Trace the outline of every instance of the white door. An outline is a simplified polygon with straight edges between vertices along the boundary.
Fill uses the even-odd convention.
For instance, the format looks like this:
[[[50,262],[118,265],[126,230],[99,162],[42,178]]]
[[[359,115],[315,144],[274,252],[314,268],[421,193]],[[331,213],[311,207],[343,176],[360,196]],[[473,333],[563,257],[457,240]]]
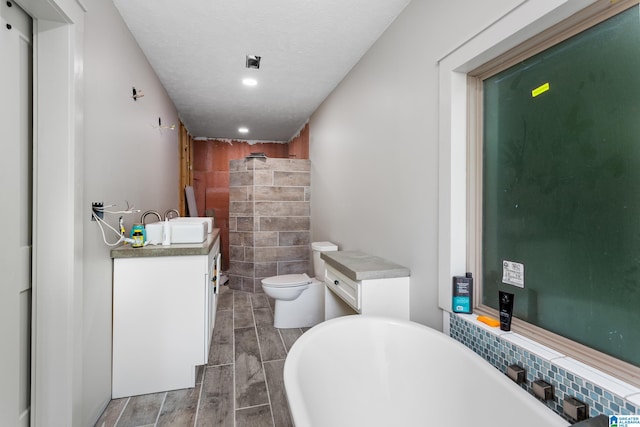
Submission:
[[[29,426],[30,396],[31,285],[32,185],[32,49],[31,45],[32,19],[12,1],[1,0],[0,5],[0,232],[2,237],[0,247],[0,426]]]

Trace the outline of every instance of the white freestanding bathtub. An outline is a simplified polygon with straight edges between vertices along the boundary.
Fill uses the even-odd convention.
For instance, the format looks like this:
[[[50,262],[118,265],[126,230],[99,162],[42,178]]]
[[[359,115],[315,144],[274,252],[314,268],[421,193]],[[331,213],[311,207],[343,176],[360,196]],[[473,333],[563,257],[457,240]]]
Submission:
[[[466,426],[499,426],[540,427],[569,426],[567,422],[465,346],[440,332],[416,323],[403,320],[372,316],[352,315],[329,320],[313,327],[297,340],[287,357],[284,368],[284,383],[291,413],[296,427],[312,427]]]

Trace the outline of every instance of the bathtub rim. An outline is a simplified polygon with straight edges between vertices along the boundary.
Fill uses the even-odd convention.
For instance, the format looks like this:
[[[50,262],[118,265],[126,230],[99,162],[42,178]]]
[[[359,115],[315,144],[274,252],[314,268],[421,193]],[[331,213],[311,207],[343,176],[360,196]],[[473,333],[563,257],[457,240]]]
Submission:
[[[497,377],[502,376],[507,379],[506,374],[492,365],[465,345],[438,330],[414,321],[379,315],[352,315],[340,317],[325,321],[313,327],[296,340],[289,351],[285,360],[283,372],[283,380],[286,398],[292,420],[297,427],[313,426],[312,420],[302,396],[302,392],[298,386],[294,374],[299,369],[300,361],[299,353],[303,352],[306,342],[313,340],[315,335],[325,333],[325,329],[332,329],[344,323],[363,322],[372,323],[396,324],[400,327],[416,330],[420,333],[426,334],[460,349],[460,350],[468,353],[482,362],[479,366],[491,376]],[[570,423],[550,408],[513,382],[508,381],[504,384],[510,384],[515,393],[519,393],[531,400],[531,408],[533,412],[545,414],[541,416],[557,419],[557,426],[569,427]]]

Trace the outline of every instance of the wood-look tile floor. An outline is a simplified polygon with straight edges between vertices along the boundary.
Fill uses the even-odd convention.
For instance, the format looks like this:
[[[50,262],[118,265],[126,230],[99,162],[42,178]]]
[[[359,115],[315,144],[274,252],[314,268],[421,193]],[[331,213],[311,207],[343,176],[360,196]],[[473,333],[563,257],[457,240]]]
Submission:
[[[243,427],[281,427],[292,426],[284,389],[283,374],[284,359],[291,346],[302,333],[303,329],[277,329],[273,327],[273,301],[263,294],[246,293],[222,287],[219,297],[208,365],[198,367],[195,388],[178,390],[111,400],[107,407],[97,422],[96,427],[204,426]]]

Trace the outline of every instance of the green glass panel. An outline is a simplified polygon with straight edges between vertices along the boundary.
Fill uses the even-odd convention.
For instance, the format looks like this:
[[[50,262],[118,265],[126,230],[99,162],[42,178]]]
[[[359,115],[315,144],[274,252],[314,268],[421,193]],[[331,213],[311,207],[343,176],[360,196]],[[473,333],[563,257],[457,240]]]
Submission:
[[[640,16],[636,6],[510,68],[484,81],[483,192],[483,303],[497,309],[498,289],[515,293],[514,316],[636,365],[640,365]],[[525,285],[523,289],[502,283],[503,260],[523,263],[525,271]]]

